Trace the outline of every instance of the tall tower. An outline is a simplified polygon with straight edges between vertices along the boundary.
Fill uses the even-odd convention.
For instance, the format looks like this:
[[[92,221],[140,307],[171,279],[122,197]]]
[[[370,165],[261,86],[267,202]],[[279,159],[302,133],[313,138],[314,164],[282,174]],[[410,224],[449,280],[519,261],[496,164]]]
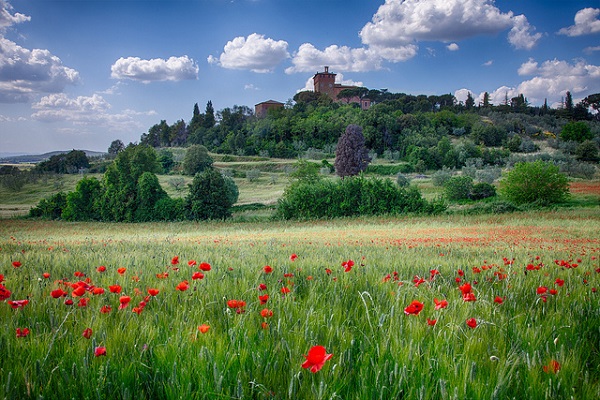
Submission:
[[[331,99],[335,100],[335,92],[334,88],[335,84],[335,78],[336,74],[329,72],[329,66],[324,66],[324,72],[319,72],[314,75],[313,79],[314,87],[314,91],[317,93],[323,93],[328,95]]]

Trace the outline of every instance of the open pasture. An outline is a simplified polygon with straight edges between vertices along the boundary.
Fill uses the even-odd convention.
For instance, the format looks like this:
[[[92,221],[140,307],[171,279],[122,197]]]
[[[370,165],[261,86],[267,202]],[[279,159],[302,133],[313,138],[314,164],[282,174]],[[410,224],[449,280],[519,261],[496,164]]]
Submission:
[[[600,398],[600,210],[596,208],[477,217],[459,216],[353,219],[320,222],[116,224],[5,220],[0,223],[0,317],[5,327],[0,332],[0,398],[142,399],[147,398],[363,399]],[[316,373],[302,366],[311,347],[324,346],[330,359],[309,357]]]

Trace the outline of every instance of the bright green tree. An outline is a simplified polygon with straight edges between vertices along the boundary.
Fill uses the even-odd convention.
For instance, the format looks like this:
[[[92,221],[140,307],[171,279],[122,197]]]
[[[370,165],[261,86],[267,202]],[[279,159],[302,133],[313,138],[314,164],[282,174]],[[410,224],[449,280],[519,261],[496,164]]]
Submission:
[[[197,173],[189,187],[190,191],[188,195],[185,199],[185,208],[189,219],[194,220],[221,219],[225,219],[231,217],[231,194],[228,190],[224,179],[220,172],[212,168],[210,168],[198,174]]]
[[[534,162],[527,162],[517,163],[501,182],[500,193],[509,200],[517,204],[524,204],[533,203],[541,205],[547,205],[562,202],[569,196],[569,185],[568,178],[563,174],[559,172],[559,168],[551,163],[539,160]]]

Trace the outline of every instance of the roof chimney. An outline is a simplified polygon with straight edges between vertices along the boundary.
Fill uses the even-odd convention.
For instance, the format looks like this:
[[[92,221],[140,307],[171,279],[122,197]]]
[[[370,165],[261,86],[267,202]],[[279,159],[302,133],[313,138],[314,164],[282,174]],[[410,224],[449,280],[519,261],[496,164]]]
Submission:
[[[325,71],[323,72],[328,73],[329,66],[326,66],[324,67]]]

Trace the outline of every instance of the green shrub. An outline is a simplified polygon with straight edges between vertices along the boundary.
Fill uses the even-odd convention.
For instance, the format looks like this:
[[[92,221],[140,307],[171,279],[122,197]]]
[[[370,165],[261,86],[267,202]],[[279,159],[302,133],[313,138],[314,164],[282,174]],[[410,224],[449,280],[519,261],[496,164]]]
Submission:
[[[196,175],[190,185],[190,191],[188,195],[185,199],[185,208],[189,219],[194,220],[219,219],[229,218],[231,215],[231,209],[232,205],[226,185],[224,177],[216,170],[211,168],[201,173]]]
[[[183,173],[187,175],[194,175],[203,171],[209,168],[213,165],[213,160],[208,153],[207,148],[201,145],[191,145],[187,150],[183,162]]]
[[[496,196],[496,188],[492,185],[484,182],[480,182],[473,185],[469,197],[473,200],[480,200],[491,197]]]
[[[401,173],[398,173],[396,177],[396,181],[397,185],[404,188],[410,186],[410,179],[405,175]]]
[[[431,204],[424,200],[416,187],[400,188],[389,179],[367,178],[363,176],[357,176],[335,181],[323,180],[314,183],[296,182],[287,187],[282,197],[279,201],[276,216],[285,219],[306,219],[333,218],[363,215],[402,214],[414,212],[423,212],[428,213],[441,211],[440,204]]]
[[[456,201],[465,200],[470,198],[473,187],[473,179],[468,176],[456,176],[449,179],[444,185],[444,194],[447,199],[452,201]]]
[[[60,219],[64,209],[67,203],[67,196],[64,192],[60,192],[46,199],[40,200],[38,204],[34,208],[30,209],[29,216],[55,220],[56,219]]]
[[[585,122],[581,121],[575,122],[570,122],[565,125],[562,130],[560,134],[561,139],[565,141],[571,141],[582,142],[593,139],[593,135],[589,126]]]
[[[559,172],[559,168],[553,164],[539,160],[534,162],[517,163],[501,182],[500,192],[508,200],[518,205],[523,204],[534,203],[540,205],[547,205],[563,201],[569,196],[569,187],[568,178],[563,174]]]
[[[77,184],[74,192],[67,193],[66,202],[66,206],[62,213],[62,218],[68,221],[85,221],[98,220],[100,217],[98,201],[102,196],[102,189],[100,181],[93,177],[90,178],[84,177]]]

